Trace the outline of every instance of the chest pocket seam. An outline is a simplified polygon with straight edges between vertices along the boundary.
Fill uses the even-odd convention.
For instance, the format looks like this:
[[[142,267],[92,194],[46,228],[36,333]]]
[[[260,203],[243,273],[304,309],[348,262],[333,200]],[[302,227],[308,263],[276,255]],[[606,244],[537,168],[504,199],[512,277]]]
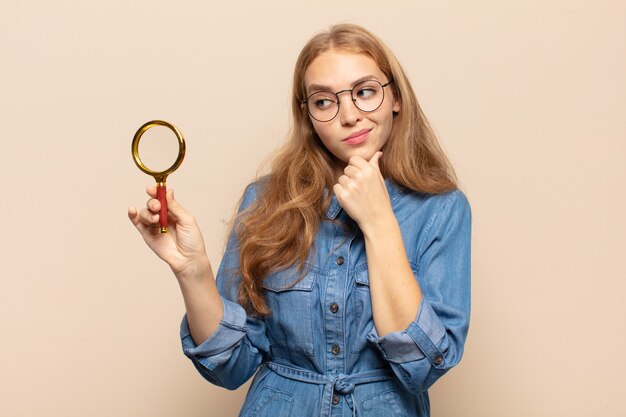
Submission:
[[[315,275],[319,275],[315,271],[311,270],[305,276],[292,286],[291,285],[298,277],[298,272],[296,271],[292,274],[290,274],[288,279],[283,278],[284,271],[272,274],[263,280],[262,287],[274,292],[295,291],[312,291],[315,281]]]
[[[319,273],[319,269],[306,264],[307,273],[297,282],[292,286],[291,284],[300,276],[299,268],[288,268],[271,274],[262,282],[262,287],[267,290],[265,295],[268,306],[272,311],[272,315],[266,319],[270,336],[270,346],[281,348],[275,350],[276,357],[282,356],[281,352],[296,351],[309,356],[315,356],[315,351],[313,329],[313,291]]]

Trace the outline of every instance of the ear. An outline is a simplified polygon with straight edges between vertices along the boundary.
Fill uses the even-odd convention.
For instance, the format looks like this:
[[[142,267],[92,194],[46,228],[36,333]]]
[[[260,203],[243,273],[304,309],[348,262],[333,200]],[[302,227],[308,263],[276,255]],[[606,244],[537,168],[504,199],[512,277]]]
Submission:
[[[392,109],[392,112],[396,114],[399,113],[401,106],[401,105],[400,101],[394,98]]]

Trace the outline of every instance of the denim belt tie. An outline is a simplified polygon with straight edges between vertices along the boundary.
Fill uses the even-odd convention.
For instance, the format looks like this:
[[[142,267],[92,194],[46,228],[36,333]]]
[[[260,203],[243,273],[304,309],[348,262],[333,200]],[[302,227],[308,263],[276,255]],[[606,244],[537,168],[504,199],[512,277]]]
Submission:
[[[361,415],[363,413],[357,412],[358,405],[354,399],[353,392],[356,385],[394,379],[393,373],[387,369],[378,369],[350,374],[351,375],[333,373],[325,375],[300,368],[291,367],[273,362],[267,362],[266,365],[274,372],[279,375],[289,379],[307,383],[311,383],[325,386],[322,402],[320,417],[330,417],[332,409],[332,399],[333,391],[345,396],[348,405],[352,411],[353,416]]]

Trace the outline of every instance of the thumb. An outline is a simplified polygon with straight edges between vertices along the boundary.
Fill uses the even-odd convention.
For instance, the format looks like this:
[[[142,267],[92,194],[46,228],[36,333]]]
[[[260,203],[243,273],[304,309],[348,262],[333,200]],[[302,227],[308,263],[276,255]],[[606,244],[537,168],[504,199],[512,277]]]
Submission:
[[[168,189],[166,195],[168,212],[171,217],[178,222],[182,222],[184,223],[186,219],[188,219],[189,215],[183,207],[174,197],[174,189]]]
[[[377,151],[371,159],[370,159],[369,163],[371,164],[380,172],[379,164],[379,160],[382,156],[384,154],[380,151]]]
[[[127,213],[130,220],[133,224],[133,225],[138,226],[140,223],[140,218],[137,210],[134,206],[130,206]]]

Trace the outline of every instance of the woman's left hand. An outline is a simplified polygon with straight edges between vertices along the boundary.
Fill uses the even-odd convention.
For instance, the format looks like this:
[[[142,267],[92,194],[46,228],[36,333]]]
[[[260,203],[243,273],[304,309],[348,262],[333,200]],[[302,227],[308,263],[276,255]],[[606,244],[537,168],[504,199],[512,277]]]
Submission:
[[[357,156],[351,157],[348,164],[344,170],[344,174],[338,179],[338,183],[334,185],[333,189],[340,205],[364,232],[379,222],[388,220],[393,214],[389,197],[378,163],[383,152],[377,151],[369,161]]]

